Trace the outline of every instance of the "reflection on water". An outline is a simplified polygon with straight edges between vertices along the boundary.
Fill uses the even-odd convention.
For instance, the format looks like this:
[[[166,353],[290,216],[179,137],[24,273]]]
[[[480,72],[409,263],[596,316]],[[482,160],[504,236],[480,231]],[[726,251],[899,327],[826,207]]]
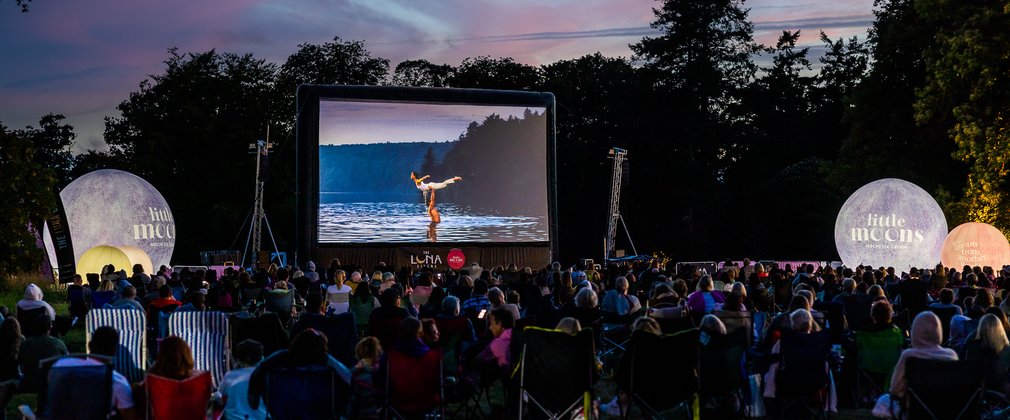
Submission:
[[[376,242],[528,242],[548,241],[548,236],[546,220],[540,217],[495,215],[488,211],[450,203],[439,203],[438,208],[443,222],[433,227],[427,213],[426,207],[420,203],[373,202],[369,203],[324,203],[319,206],[319,243]]]

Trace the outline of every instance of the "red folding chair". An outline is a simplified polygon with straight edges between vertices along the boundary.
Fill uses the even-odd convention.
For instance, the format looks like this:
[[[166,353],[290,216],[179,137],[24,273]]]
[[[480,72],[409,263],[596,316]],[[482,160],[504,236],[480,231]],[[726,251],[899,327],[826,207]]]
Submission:
[[[442,368],[441,364],[442,354],[439,349],[432,349],[420,358],[416,358],[392,349],[387,352],[386,386],[387,406],[388,414],[398,418],[416,418],[444,408],[442,404],[443,397]],[[440,418],[445,418],[444,410],[442,410]]]
[[[210,372],[204,371],[183,380],[176,380],[149,374],[145,378],[145,392],[148,408],[148,419],[206,419],[208,404],[210,400],[212,391],[212,380]]]

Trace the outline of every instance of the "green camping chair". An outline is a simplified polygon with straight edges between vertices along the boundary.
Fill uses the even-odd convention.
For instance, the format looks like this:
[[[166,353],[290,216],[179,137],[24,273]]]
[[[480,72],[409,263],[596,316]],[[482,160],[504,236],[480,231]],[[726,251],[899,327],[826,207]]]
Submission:
[[[858,359],[857,366],[856,390],[857,400],[869,391],[871,398],[881,394],[889,389],[892,373],[905,343],[905,339],[901,331],[896,326],[891,329],[875,332],[856,331],[855,338]],[[863,388],[863,384],[868,384],[869,388]]]

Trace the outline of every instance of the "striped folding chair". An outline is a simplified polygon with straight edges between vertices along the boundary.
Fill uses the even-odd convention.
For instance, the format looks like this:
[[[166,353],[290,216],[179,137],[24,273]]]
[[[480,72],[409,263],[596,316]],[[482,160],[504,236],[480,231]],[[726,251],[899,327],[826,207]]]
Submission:
[[[194,361],[194,369],[208,371],[212,374],[215,389],[229,369],[230,352],[229,347],[229,324],[227,314],[216,311],[200,312],[195,311],[191,312],[175,312],[169,319],[169,334],[180,337],[190,346]]]
[[[85,339],[86,345],[90,343],[92,333],[98,328],[104,326],[111,326],[119,332],[120,338],[119,348],[113,362],[115,370],[123,375],[131,382],[139,382],[143,380],[146,369],[147,358],[146,335],[146,318],[144,312],[136,309],[108,309],[96,308],[89,311],[86,317]]]

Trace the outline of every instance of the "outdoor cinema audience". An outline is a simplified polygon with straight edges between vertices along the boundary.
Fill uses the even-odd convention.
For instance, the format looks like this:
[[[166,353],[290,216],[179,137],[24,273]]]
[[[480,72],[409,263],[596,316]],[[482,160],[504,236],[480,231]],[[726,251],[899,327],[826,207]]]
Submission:
[[[176,312],[195,311],[186,317],[227,313],[231,328],[230,370],[217,377],[213,409],[225,419],[274,419],[267,397],[270,372],[280,368],[323,368],[337,379],[334,403],[341,417],[371,419],[390,417],[392,385],[410,373],[388,369],[391,361],[441,359],[444,403],[456,408],[497,386],[505,392],[490,394],[496,417],[535,417],[534,410],[518,414],[522,347],[533,329],[559,331],[592,341],[595,356],[589,383],[622,380],[619,391],[596,394],[601,412],[621,416],[624,409],[639,414],[628,369],[618,366],[633,339],[661,340],[653,336],[688,338],[704,356],[695,360],[694,377],[668,378],[679,383],[713,383],[706,373],[724,353],[735,364],[719,371],[741,376],[718,380],[743,386],[728,397],[699,395],[698,410],[713,419],[760,412],[769,417],[792,416],[790,399],[807,397],[789,387],[813,378],[821,399],[805,401],[805,406],[831,411],[842,408],[867,408],[873,399],[890,407],[903,405],[908,394],[907,360],[981,360],[986,389],[1003,393],[1010,391],[1010,325],[1004,308],[1010,307],[1010,269],[999,267],[836,267],[814,262],[790,263],[797,269],[773,262],[725,262],[703,267],[651,261],[610,262],[598,269],[586,263],[523,268],[522,264],[467,264],[459,270],[407,269],[380,264],[369,267],[346,265],[335,259],[320,267],[277,264],[253,270],[236,267],[221,272],[163,268],[150,274],[135,265],[131,278],[107,265],[95,285],[88,285],[81,274],[66,289],[66,307],[45,301],[42,287],[30,283],[14,309],[18,312],[0,322],[0,384],[13,380],[19,393],[38,392],[47,383],[38,361],[67,354],[77,343],[61,341],[59,323],[77,317],[75,328],[84,329],[90,311],[143,311],[148,342],[147,374],[178,380],[207,375],[194,367],[202,348],[168,333],[167,323]],[[150,415],[143,381],[131,390],[126,370],[114,372],[111,407],[118,419]],[[134,332],[94,325],[87,345],[92,354],[115,357]],[[864,375],[859,368],[865,343],[856,338],[891,342],[884,374]],[[292,316],[278,319],[265,300],[293,297]],[[642,362],[649,366],[689,363],[684,355]],[[788,364],[797,354],[810,356],[802,370]],[[446,418],[469,418],[475,412],[462,410]],[[885,381],[867,390],[864,377]],[[59,366],[90,360],[62,358]],[[45,287],[50,299],[63,291]],[[745,392],[765,398],[738,399]]]

